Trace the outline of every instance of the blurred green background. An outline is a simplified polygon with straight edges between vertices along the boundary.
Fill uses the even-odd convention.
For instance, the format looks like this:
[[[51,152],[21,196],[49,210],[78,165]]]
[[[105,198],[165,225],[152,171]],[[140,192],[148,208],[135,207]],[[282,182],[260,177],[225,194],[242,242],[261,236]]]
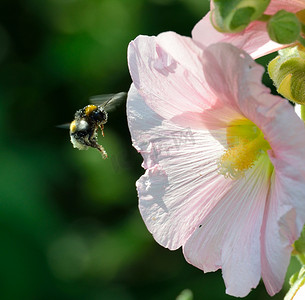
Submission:
[[[109,299],[174,299],[186,288],[192,290],[195,299],[234,299],[224,293],[224,285],[220,272],[206,274],[186,263],[180,250],[172,252],[159,246],[147,231],[138,211],[135,182],[144,171],[141,167],[142,160],[131,145],[124,106],[112,113],[105,129],[105,138],[101,141],[109,155],[109,159],[104,161],[96,150],[81,151],[75,150],[70,143],[68,131],[57,129],[56,125],[72,121],[76,110],[88,104],[87,100],[91,95],[128,91],[131,82],[126,61],[127,44],[139,34],[155,35],[163,31],[172,30],[184,35],[189,35],[194,25],[208,10],[209,2],[205,0],[127,0],[1,0],[0,5],[0,146],[1,152],[0,183],[0,299],[86,299],[90,300]],[[246,299],[270,299],[261,283]],[[282,299],[284,294],[279,294],[273,299]]]

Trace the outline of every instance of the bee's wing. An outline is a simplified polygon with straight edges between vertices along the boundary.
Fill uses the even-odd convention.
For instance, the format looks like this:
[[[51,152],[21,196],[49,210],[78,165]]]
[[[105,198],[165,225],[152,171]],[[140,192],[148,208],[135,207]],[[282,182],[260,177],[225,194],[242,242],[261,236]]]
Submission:
[[[109,94],[97,95],[90,98],[90,103],[100,106],[106,110],[108,112],[113,110],[118,106],[126,99],[127,93],[125,92],[119,92],[121,93],[113,94]]]
[[[70,129],[70,124],[72,123],[67,123],[59,125],[55,126],[58,128],[66,129]]]
[[[89,98],[89,102],[92,104],[97,105],[101,105],[107,102],[113,98],[116,94],[104,94],[100,95],[96,95]]]

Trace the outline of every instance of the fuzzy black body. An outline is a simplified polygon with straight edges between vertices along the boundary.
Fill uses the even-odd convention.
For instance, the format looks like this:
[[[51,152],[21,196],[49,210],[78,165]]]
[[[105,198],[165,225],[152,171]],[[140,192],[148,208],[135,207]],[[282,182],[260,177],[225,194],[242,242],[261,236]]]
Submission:
[[[124,92],[114,94],[100,95],[90,98],[91,103],[95,103],[96,104],[91,104],[81,109],[76,112],[73,120],[70,125],[70,138],[72,143],[74,147],[80,150],[85,150],[91,147],[99,150],[103,157],[103,158],[107,158],[107,154],[103,146],[98,144],[97,137],[99,128],[102,132],[103,137],[104,135],[103,131],[104,127],[104,124],[106,124],[108,119],[108,115],[107,111],[113,110],[117,106],[125,99],[127,94]]]
[[[107,154],[103,147],[97,143],[97,133],[99,128],[103,133],[103,125],[108,121],[108,115],[104,108],[100,106],[93,105],[89,105],[79,110],[75,114],[74,121],[70,125],[70,133],[71,141],[74,147],[83,150],[88,149],[88,147],[95,148],[100,151],[104,158],[106,158]]]

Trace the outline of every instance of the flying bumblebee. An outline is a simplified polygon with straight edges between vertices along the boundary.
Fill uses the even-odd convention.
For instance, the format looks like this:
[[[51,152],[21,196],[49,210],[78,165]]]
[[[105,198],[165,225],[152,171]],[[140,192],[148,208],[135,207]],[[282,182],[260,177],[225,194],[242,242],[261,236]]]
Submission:
[[[108,155],[102,145],[98,144],[97,138],[98,134],[98,129],[100,129],[103,135],[104,124],[106,124],[108,119],[108,112],[112,110],[117,106],[124,100],[126,99],[126,95],[125,91],[120,93],[114,94],[100,95],[90,98],[90,102],[93,103],[75,112],[74,120],[70,124],[70,139],[72,144],[74,148],[81,150],[85,150],[91,147],[97,149],[101,153],[103,158],[106,159]]]

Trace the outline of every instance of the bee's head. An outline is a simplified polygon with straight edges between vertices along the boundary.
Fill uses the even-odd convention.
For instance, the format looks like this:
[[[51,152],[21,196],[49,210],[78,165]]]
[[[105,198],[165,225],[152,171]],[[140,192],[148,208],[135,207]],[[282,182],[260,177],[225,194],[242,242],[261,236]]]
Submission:
[[[92,111],[91,116],[92,119],[96,122],[104,124],[107,122],[108,116],[107,112],[102,108],[98,107],[96,110]]]

